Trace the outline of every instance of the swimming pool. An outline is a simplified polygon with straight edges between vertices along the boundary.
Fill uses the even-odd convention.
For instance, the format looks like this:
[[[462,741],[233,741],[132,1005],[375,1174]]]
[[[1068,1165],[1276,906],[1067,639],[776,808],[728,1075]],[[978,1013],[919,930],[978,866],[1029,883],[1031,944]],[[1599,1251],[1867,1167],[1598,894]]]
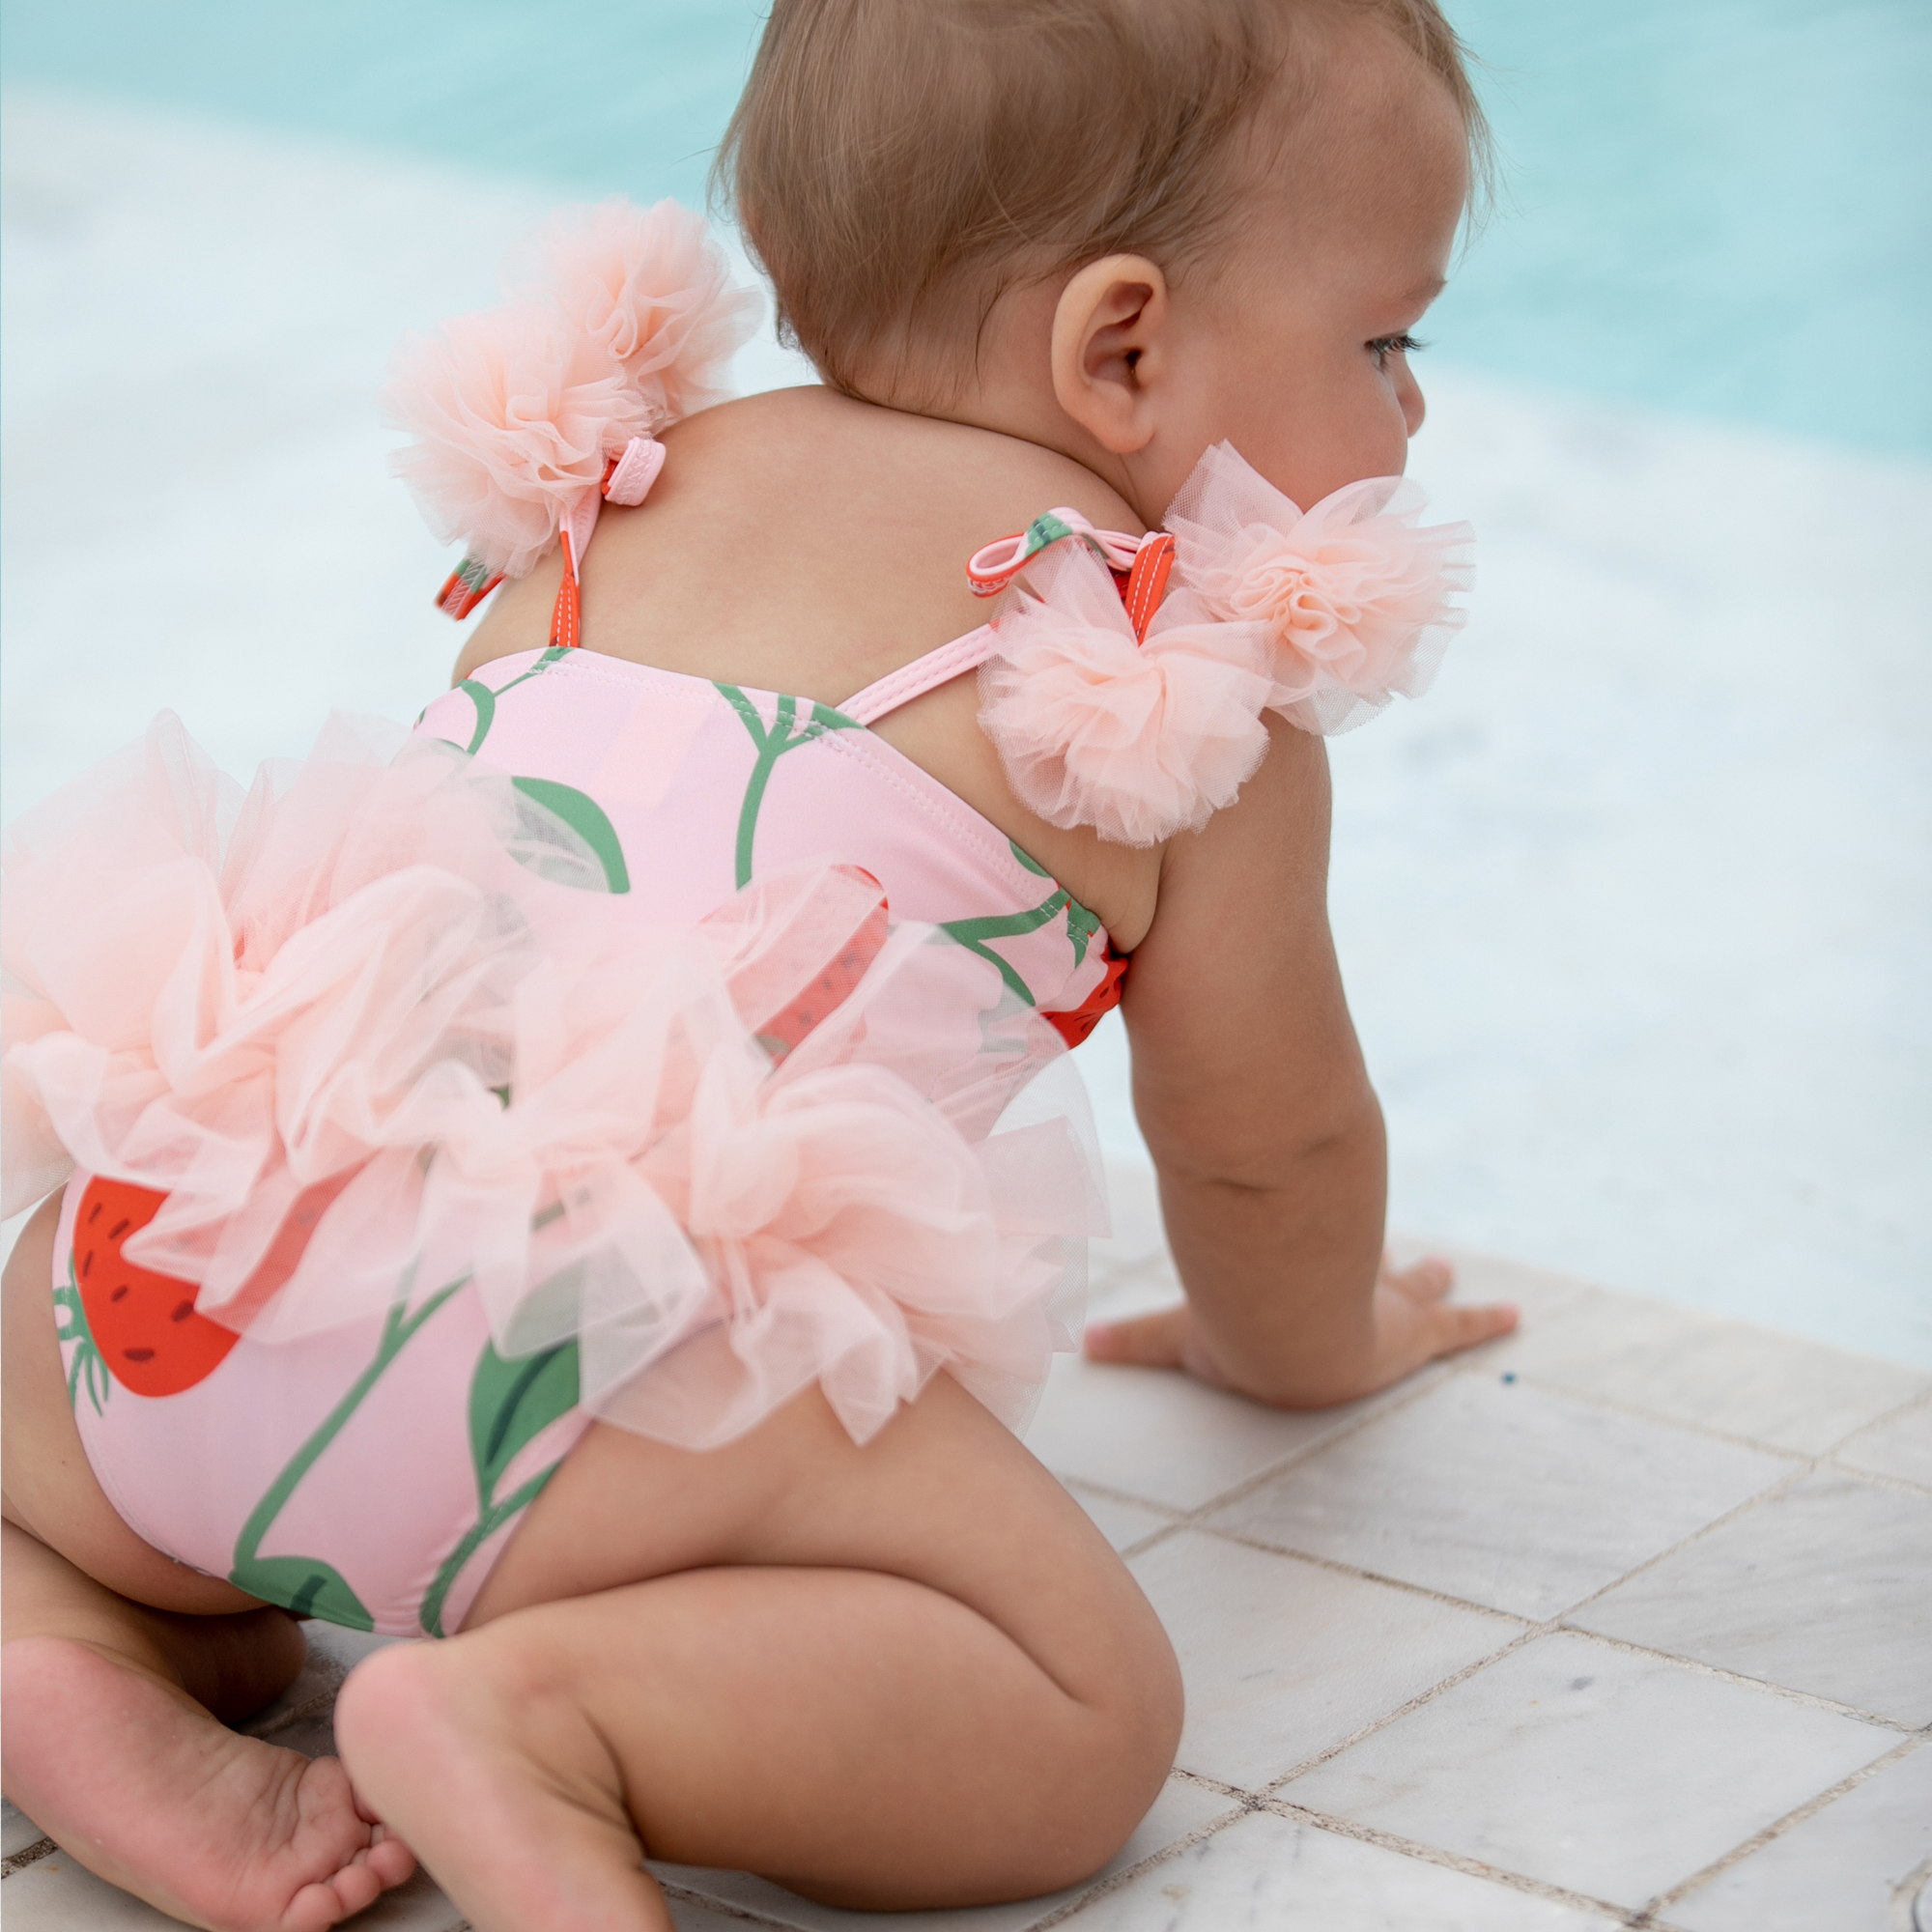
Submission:
[[[1501,373],[1889,451],[1932,457],[1932,361],[1907,353],[1932,305],[1932,154],[1922,128],[1932,87],[1932,6],[1907,0],[1449,0],[1449,13],[1488,68],[1483,82],[1506,164],[1502,204],[1425,330],[1446,358]],[[524,0],[333,0],[326,7],[214,0],[165,10],[139,0],[65,0],[63,5],[10,9],[0,51],[5,75],[364,142],[588,190],[699,199],[710,153],[740,85],[761,19],[749,0],[584,0],[563,12]]]

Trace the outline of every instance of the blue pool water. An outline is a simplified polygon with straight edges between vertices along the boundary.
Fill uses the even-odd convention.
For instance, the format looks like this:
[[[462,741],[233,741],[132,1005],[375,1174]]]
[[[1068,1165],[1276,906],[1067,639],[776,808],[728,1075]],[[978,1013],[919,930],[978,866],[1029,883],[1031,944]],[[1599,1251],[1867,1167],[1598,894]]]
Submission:
[[[1913,352],[1932,304],[1932,164],[1924,104],[1932,96],[1932,5],[1909,0],[1449,0],[1452,16],[1478,54],[1506,165],[1502,203],[1426,330],[1446,357],[1499,373],[1901,453],[1932,456],[1932,362]],[[330,0],[327,7],[262,6],[259,0],[65,0],[9,12],[0,47],[5,75],[393,147],[582,190],[699,198],[709,155],[740,85],[761,20],[750,0],[582,0],[567,10],[522,0]]]

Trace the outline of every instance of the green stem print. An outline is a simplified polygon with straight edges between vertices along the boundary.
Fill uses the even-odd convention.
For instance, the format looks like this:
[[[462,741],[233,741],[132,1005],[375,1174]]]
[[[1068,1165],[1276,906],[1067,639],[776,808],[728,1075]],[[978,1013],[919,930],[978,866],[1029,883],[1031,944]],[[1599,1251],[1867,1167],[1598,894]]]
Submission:
[[[810,719],[795,732],[799,700],[790,695],[778,696],[775,723],[768,728],[756,707],[741,688],[719,682],[715,688],[726,698],[744,724],[756,749],[756,759],[740,808],[735,853],[735,883],[740,890],[752,883],[753,852],[758,815],[773,770],[780,756],[831,731],[863,728],[856,722],[827,706],[812,701]]]
[[[987,943],[993,939],[1022,935],[1043,926],[1065,910],[1076,965],[1081,963],[1100,923],[1097,917],[1058,887],[1040,905],[1019,912],[945,922],[939,927],[955,941],[995,965],[1009,989],[1029,1008],[1037,1005],[1036,998],[1018,972]],[[1016,861],[1028,871],[1049,880],[1051,875],[1009,840]]]
[[[455,688],[469,696],[474,708],[476,721],[472,735],[465,749],[471,755],[479,751],[493,724],[497,701],[504,693],[539,675],[552,664],[566,655],[566,647],[551,646],[545,649],[529,668],[494,691],[476,679],[465,678]]]
[[[75,1407],[83,1378],[97,1415],[104,1414],[104,1404],[112,1385],[102,1357],[93,1336],[75,1276],[72,1247],[70,1243],[69,1281],[54,1291],[58,1342],[63,1345],[72,1341],[77,1345],[71,1364],[68,1385],[71,1407]]]
[[[300,1483],[412,1337],[470,1278],[466,1274],[430,1296],[413,1314],[407,1313],[409,1278],[387,1313],[376,1354],[346,1394],[294,1456],[250,1515],[238,1540],[230,1580],[244,1591],[296,1612],[364,1632],[373,1630],[373,1618],[339,1573],[321,1559],[299,1556],[261,1556],[260,1544]]]
[[[442,1614],[450,1588],[481,1545],[534,1499],[559,1465],[559,1458],[500,1499],[496,1490],[516,1456],[549,1425],[578,1406],[580,1388],[578,1345],[573,1341],[528,1356],[505,1359],[487,1344],[472,1378],[469,1402],[470,1448],[478,1496],[478,1519],[441,1565],[419,1609],[419,1623],[428,1636],[444,1636]]]

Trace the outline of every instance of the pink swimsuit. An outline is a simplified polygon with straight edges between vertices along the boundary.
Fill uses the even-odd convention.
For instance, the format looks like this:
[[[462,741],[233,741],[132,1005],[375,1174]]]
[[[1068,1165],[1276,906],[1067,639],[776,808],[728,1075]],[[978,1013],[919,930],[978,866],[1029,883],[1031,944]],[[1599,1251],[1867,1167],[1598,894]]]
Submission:
[[[399,458],[437,527],[471,547],[440,601],[455,615],[562,539],[566,568],[551,647],[492,663],[428,706],[412,734],[336,719],[301,765],[265,767],[245,799],[168,718],[9,831],[5,874],[5,1213],[66,1182],[51,1284],[70,1393],[88,1461],[123,1519],[155,1548],[268,1602],[385,1634],[454,1632],[528,1505],[594,1418],[694,1450],[731,1440],[812,1384],[862,1442],[942,1368],[1015,1428],[1080,1322],[1087,1236],[1105,1227],[1091,1122],[1065,1053],[1118,998],[1123,966],[1096,919],[1000,831],[867,727],[926,690],[978,668],[982,724],[1015,794],[1047,822],[1147,847],[1207,823],[1265,754],[1269,709],[1306,730],[1341,730],[1426,683],[1451,628],[1465,530],[1418,526],[1419,494],[1393,477],[1351,483],[1304,513],[1224,444],[1208,451],[1152,536],[1100,532],[1065,508],[980,554],[968,573],[987,596],[1025,573],[993,620],[835,707],[662,671],[578,648],[576,564],[603,498],[641,502],[665,458],[653,432],[706,398],[708,375],[743,335],[744,305],[696,220],[669,206],[566,215],[546,242],[550,295],[405,348],[390,406],[418,441]]]
[[[593,1418],[580,1403],[573,1344],[507,1359],[493,1347],[490,1320],[472,1286],[292,1340],[217,1340],[173,1378],[126,1356],[153,1337],[123,1341],[121,1311],[154,1282],[179,1303],[183,1285],[131,1264],[106,1237],[126,1212],[83,1169],[67,1190],[54,1263],[65,1355],[85,1452],[118,1512],[146,1540],[190,1565],[296,1610],[393,1635],[455,1631],[526,1507]],[[893,918],[931,925],[985,967],[981,982],[1081,1037],[1117,995],[1119,972],[1100,923],[991,824],[843,710],[658,670],[592,652],[554,647],[495,662],[433,702],[415,727],[506,772],[537,806],[559,876],[580,865],[602,890],[649,899],[657,920],[691,927],[757,878],[837,865],[861,867],[881,885]],[[851,706],[868,721],[953,674],[954,646],[901,671]],[[1076,1194],[1066,1233],[1084,1233],[1086,1203]],[[186,1325],[166,1322],[161,1364]],[[196,1332],[232,1333],[194,1315]]]

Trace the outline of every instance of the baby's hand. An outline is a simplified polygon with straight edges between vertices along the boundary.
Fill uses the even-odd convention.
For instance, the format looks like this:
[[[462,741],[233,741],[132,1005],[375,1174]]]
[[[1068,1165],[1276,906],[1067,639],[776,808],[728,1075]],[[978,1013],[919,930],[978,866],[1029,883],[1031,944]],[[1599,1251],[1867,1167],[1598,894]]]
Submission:
[[[1518,1323],[1518,1312],[1511,1304],[1453,1305],[1447,1299],[1455,1278],[1448,1263],[1432,1257],[1399,1269],[1385,1254],[1374,1293],[1372,1347],[1366,1360],[1349,1378],[1305,1398],[1278,1403],[1280,1406],[1316,1407],[1356,1399],[1392,1384],[1429,1362],[1511,1331]],[[1085,1352],[1093,1360],[1179,1369],[1213,1386],[1246,1392],[1245,1378],[1217,1359],[1190,1304],[1183,1304],[1120,1322],[1096,1324],[1086,1332]]]

